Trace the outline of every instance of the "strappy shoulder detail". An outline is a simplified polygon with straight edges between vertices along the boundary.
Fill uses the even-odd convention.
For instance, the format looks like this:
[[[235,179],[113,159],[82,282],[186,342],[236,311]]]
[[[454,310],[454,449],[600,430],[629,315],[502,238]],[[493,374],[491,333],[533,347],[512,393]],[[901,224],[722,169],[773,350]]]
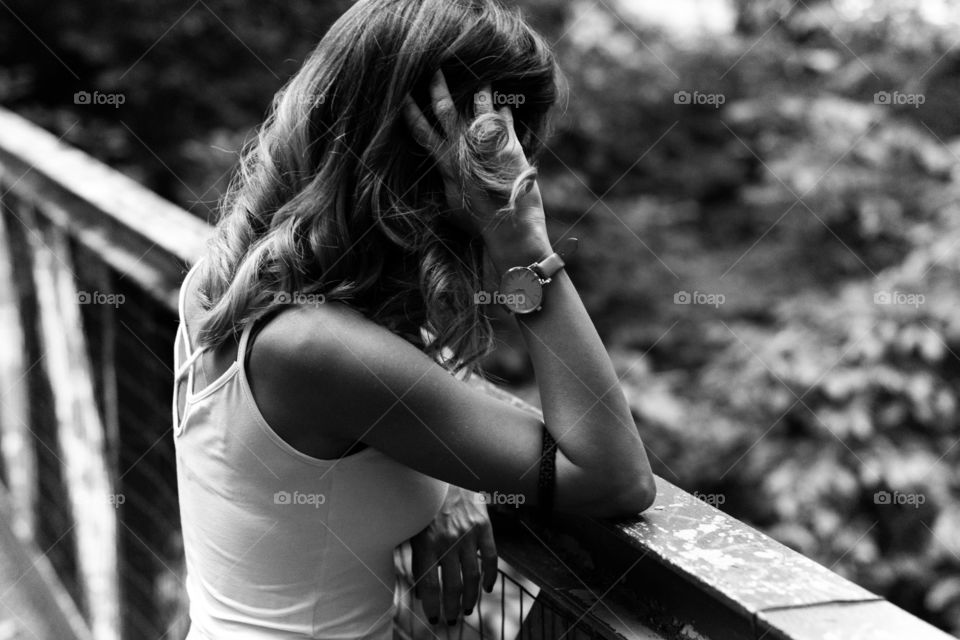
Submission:
[[[194,378],[194,365],[199,358],[208,348],[201,347],[194,350],[190,339],[189,330],[187,326],[185,310],[186,294],[190,280],[204,258],[200,258],[188,271],[181,285],[178,300],[178,316],[179,324],[174,346],[174,363],[175,369],[173,406],[174,430],[177,435],[182,431],[182,424],[186,413],[193,396]],[[185,373],[187,374],[185,399],[183,413],[179,409],[179,397],[180,385]],[[182,342],[186,358],[181,363],[178,342]]]
[[[187,356],[192,357],[193,353],[188,328],[187,330],[185,320],[186,316],[185,311],[186,293],[189,281],[204,258],[200,258],[187,272],[181,285],[178,300],[178,305],[179,321],[183,329],[183,335]]]

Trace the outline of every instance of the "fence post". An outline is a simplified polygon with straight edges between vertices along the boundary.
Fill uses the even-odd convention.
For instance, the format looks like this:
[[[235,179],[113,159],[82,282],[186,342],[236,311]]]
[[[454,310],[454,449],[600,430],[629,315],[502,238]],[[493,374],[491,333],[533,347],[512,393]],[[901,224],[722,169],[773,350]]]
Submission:
[[[75,532],[80,583],[93,634],[98,640],[120,640],[120,629],[117,519],[117,500],[109,477],[104,428],[96,404],[92,370],[78,303],[102,302],[92,297],[100,292],[77,292],[69,245],[64,231],[51,225],[45,225],[30,237],[34,256],[34,282],[37,289],[41,338],[45,354],[43,362],[52,387],[63,470]]]
[[[10,238],[6,228],[7,218],[6,214],[7,200],[0,196],[0,344],[4,345],[0,352],[0,452],[2,456],[5,479],[10,492],[12,527],[23,539],[33,539],[36,532],[35,510],[37,502],[37,464],[30,427],[27,349],[19,308],[16,283],[13,275],[12,254],[10,250]]]

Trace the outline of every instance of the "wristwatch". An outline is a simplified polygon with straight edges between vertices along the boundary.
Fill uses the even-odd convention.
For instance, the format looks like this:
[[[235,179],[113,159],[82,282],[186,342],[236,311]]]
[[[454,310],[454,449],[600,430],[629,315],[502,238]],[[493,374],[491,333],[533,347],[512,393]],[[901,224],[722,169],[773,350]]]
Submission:
[[[501,302],[508,311],[517,314],[529,314],[542,309],[544,285],[548,284],[556,273],[565,266],[565,259],[569,259],[577,249],[578,243],[577,238],[565,238],[554,248],[554,252],[542,260],[529,265],[510,268],[502,276],[498,293]]]

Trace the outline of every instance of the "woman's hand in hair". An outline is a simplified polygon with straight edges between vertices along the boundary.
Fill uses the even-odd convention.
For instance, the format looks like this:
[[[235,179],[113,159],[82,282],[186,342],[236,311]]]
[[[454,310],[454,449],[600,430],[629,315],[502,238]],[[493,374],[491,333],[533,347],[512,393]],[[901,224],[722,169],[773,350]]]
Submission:
[[[455,623],[461,611],[468,616],[477,604],[481,584],[487,592],[491,592],[497,577],[497,555],[492,528],[485,505],[478,494],[450,485],[444,504],[434,520],[429,526],[411,539],[413,577],[416,581],[415,594],[421,601],[424,612],[431,623],[439,622],[441,614],[450,625]]]
[[[444,181],[447,204],[454,223],[475,235],[494,239],[501,230],[513,235],[528,234],[546,237],[543,205],[535,171],[528,161],[514,128],[513,116],[509,105],[496,108],[490,86],[483,86],[473,97],[473,119],[465,120],[457,110],[442,72],[437,70],[430,87],[432,108],[442,131],[437,131],[428,121],[414,100],[408,95],[405,100],[404,115],[416,141],[430,152]]]

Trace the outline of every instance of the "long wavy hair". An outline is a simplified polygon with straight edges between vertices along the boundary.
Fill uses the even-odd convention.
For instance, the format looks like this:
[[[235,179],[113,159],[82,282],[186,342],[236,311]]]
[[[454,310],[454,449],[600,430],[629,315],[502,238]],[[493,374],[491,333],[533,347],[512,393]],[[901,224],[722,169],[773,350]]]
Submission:
[[[428,82],[438,68],[444,73],[458,112],[470,116],[475,92],[490,83],[495,96],[507,96],[513,112],[517,136],[532,163],[548,134],[550,110],[565,92],[564,81],[548,44],[513,10],[507,10],[494,0],[359,0],[333,24],[300,69],[276,95],[257,137],[246,146],[238,169],[221,204],[221,216],[198,275],[202,309],[200,344],[215,347],[273,308],[305,299],[343,302],[421,349],[452,370],[475,369],[478,360],[492,348],[490,320],[473,296],[482,287],[483,242],[448,221],[442,179],[431,155],[414,140],[402,115],[404,95],[410,93],[432,123]]]

